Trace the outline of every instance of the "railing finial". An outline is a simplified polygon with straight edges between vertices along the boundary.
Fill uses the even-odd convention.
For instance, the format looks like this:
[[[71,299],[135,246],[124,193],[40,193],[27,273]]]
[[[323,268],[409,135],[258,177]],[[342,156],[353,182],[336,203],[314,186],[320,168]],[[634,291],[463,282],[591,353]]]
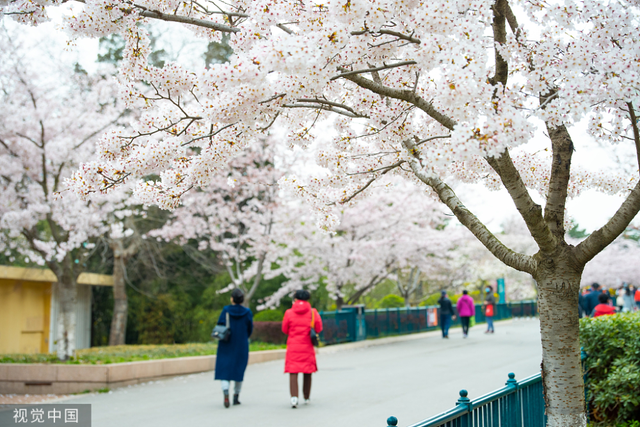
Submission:
[[[513,373],[509,373],[508,375],[508,379],[505,385],[510,386],[517,386],[517,382],[515,379],[515,374]]]
[[[470,399],[466,396],[468,396],[468,394],[467,390],[463,390],[460,390],[459,394],[460,396],[456,404],[458,405],[465,404],[463,405],[467,405],[470,403]]]
[[[390,416],[387,420],[388,427],[395,426],[397,426],[398,420],[396,417],[392,416]]]

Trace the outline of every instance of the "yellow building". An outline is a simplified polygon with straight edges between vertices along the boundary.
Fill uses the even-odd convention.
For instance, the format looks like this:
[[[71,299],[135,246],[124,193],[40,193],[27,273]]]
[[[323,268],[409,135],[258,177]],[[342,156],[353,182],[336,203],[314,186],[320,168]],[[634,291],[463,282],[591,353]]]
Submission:
[[[56,294],[56,286],[57,278],[51,270],[46,269],[0,266],[0,353],[45,353],[55,351],[54,343],[57,332],[56,320],[58,309]],[[89,273],[83,273],[78,277],[76,348],[89,348],[91,340],[91,286],[113,286],[112,276]]]

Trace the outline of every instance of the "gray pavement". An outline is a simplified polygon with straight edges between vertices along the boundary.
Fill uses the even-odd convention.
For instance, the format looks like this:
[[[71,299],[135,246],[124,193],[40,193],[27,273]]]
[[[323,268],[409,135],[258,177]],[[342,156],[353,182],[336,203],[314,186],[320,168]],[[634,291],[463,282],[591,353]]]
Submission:
[[[400,426],[407,426],[455,406],[459,389],[468,389],[470,398],[474,398],[503,386],[509,372],[514,372],[518,380],[540,371],[541,351],[538,321],[533,319],[496,322],[496,334],[483,335],[484,325],[473,327],[467,340],[462,338],[460,329],[453,329],[448,340],[443,340],[438,332],[424,334],[422,338],[365,348],[351,349],[318,355],[319,372],[313,375],[311,404],[292,409],[289,404],[288,377],[283,374],[283,360],[251,365],[247,369],[240,405],[224,409],[219,382],[213,382],[213,372],[180,377],[118,389],[105,394],[84,395],[73,398],[64,403],[92,403],[93,427],[132,427],[199,426],[226,427],[273,426],[283,427],[338,426],[343,427],[386,426],[386,418],[391,415],[398,417]]]

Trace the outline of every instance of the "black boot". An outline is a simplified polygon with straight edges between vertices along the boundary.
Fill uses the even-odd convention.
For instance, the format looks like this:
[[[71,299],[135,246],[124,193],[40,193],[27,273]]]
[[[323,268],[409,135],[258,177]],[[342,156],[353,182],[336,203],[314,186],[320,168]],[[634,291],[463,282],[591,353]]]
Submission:
[[[238,405],[242,403],[240,402],[239,401],[239,394],[234,394],[233,399],[233,405]]]
[[[224,406],[225,408],[229,408],[230,404],[229,400],[229,396],[228,393],[224,393]]]

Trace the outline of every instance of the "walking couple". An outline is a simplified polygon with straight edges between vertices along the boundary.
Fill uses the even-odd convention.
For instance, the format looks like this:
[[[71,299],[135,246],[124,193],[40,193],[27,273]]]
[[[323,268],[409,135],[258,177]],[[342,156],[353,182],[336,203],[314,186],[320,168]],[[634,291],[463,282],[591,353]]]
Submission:
[[[291,309],[286,310],[282,324],[282,332],[288,335],[285,362],[285,373],[289,373],[290,395],[291,407],[296,408],[299,402],[298,377],[299,372],[303,374],[303,395],[305,404],[309,403],[311,388],[311,374],[317,371],[315,352],[311,336],[312,329],[317,333],[322,332],[322,320],[316,310],[312,308],[309,302],[310,294],[307,290],[297,290],[294,295],[294,301]],[[229,327],[231,332],[228,339],[219,341],[217,353],[215,373],[215,380],[221,380],[224,399],[223,403],[226,408],[230,407],[229,393],[231,380],[235,382],[233,401],[234,405],[240,405],[239,396],[248,362],[249,346],[249,338],[253,330],[253,315],[250,309],[243,306],[244,294],[240,289],[235,289],[231,295],[231,304],[224,307],[217,323]]]

